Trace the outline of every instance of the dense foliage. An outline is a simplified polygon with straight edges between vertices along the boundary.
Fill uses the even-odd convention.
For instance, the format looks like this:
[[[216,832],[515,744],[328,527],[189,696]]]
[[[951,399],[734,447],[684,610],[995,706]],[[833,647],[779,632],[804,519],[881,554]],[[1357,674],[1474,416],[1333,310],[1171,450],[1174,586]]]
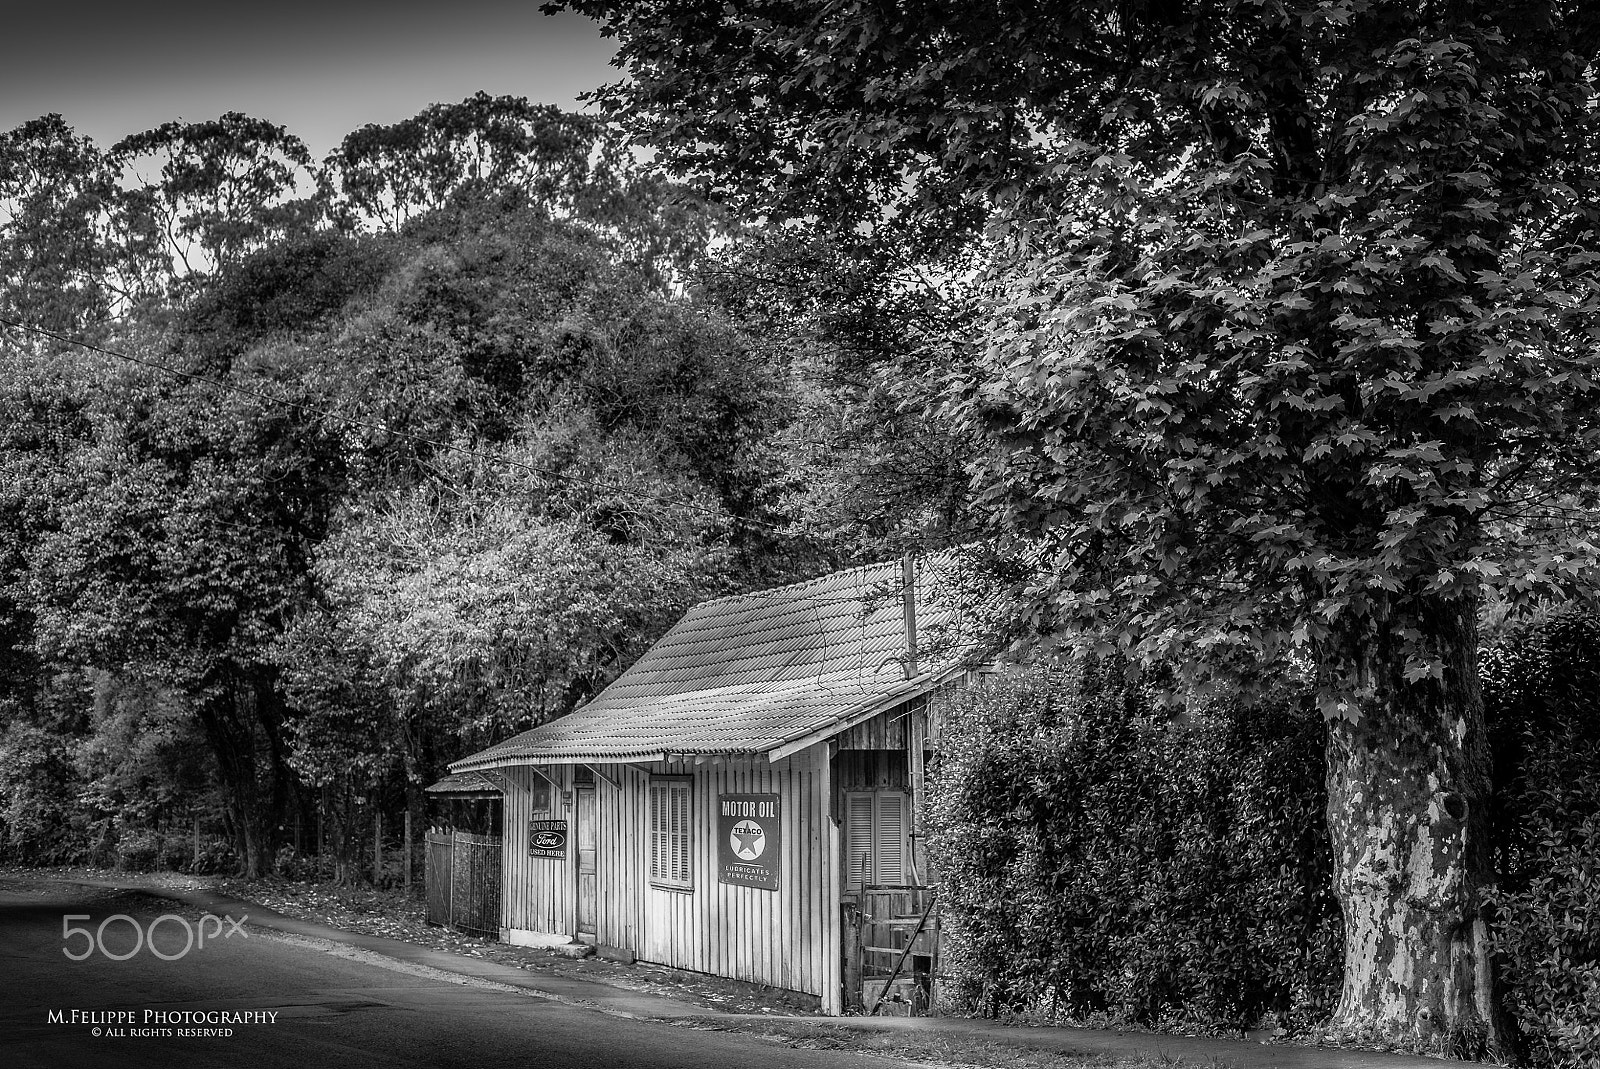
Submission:
[[[1475,655],[1479,604],[1495,596],[1525,612],[1547,597],[1592,597],[1600,586],[1600,554],[1591,538],[1600,483],[1600,405],[1592,341],[1600,324],[1597,24],[1591,5],[1563,0],[1318,0],[952,5],[696,0],[670,3],[569,0],[616,35],[627,76],[603,95],[674,171],[754,215],[786,225],[816,225],[940,280],[977,279],[972,316],[947,316],[942,360],[894,362],[901,376],[934,370],[951,440],[965,443],[975,516],[1034,570],[1013,585],[1028,624],[1101,635],[1103,653],[1165,664],[1190,677],[1291,658],[1307,661],[1329,726],[1329,826],[1348,937],[1338,1025],[1347,1036],[1462,1057],[1510,1056],[1483,928],[1490,763]]]
[[[1016,672],[944,700],[939,764],[929,794],[930,855],[941,878],[941,906],[954,931],[952,956],[944,967],[960,995],[985,1014],[1015,1012],[1059,1019],[1238,1031],[1263,1024],[1300,1029],[1328,1015],[1336,992],[1342,939],[1325,821],[1321,722],[1303,694],[1252,704],[1214,700],[1202,711],[1175,719],[1118,671]]]
[[[715,308],[668,278],[705,240],[701,217],[682,212],[671,187],[600,144],[604,126],[512,99],[479,97],[350,137],[305,198],[306,151],[286,130],[239,115],[157,128],[101,153],[52,116],[19,128],[0,143],[0,268],[6,271],[0,394],[0,776],[0,845],[12,858],[153,861],[196,853],[194,821],[226,836],[247,872],[269,871],[287,843],[320,841],[346,875],[379,816],[423,818],[421,789],[453,758],[569,710],[605,684],[697,599],[827,566],[803,531],[789,532],[770,441],[794,420],[789,385]],[[52,244],[41,217],[70,207],[83,224]],[[161,267],[137,293],[123,283],[128,263]],[[144,243],[135,220],[158,220],[167,245]]]
[[[1600,659],[1600,623],[1591,612],[1566,611],[1538,624],[1519,629],[1491,646],[1484,655],[1485,697],[1496,738],[1500,885],[1496,903],[1497,942],[1508,969],[1509,1005],[1522,1026],[1532,1059],[1562,1068],[1600,1065]]]
[[[1322,1024],[1337,993],[1342,923],[1334,899],[1317,718],[1306,694],[1280,694],[1275,702],[1209,698],[1193,713],[1175,714],[1119,672],[1078,667],[1062,671],[1014,671],[942,700],[940,761],[929,794],[930,846],[941,874],[943,903],[956,936],[946,965],[956,996],[977,1012],[1188,1028],[1304,1031]],[[1594,1065],[1600,1046],[1600,715],[1600,627],[1592,613],[1568,610],[1499,635],[1484,651],[1485,696],[1495,751],[1493,939],[1507,981],[1504,996],[1529,1064],[1562,1068]]]

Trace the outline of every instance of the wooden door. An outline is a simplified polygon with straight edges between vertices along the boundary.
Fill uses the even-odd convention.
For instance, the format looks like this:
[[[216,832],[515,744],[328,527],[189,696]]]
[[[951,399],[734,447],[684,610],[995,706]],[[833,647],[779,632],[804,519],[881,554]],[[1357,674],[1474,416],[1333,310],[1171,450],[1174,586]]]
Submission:
[[[579,786],[576,790],[577,856],[577,914],[576,918],[577,936],[581,941],[596,942],[597,886],[597,832],[596,791],[593,786]]]

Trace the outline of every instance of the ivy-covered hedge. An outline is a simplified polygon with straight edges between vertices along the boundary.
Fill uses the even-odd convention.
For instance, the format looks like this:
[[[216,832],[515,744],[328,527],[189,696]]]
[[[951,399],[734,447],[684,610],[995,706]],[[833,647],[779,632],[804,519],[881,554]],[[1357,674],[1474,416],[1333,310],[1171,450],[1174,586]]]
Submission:
[[[1572,611],[1515,632],[1485,651],[1482,661],[1486,703],[1497,762],[1497,841],[1500,882],[1495,926],[1508,1007],[1523,1031],[1527,1055],[1533,1064],[1563,1067],[1600,1067],[1600,617]]]
[[[942,704],[941,753],[929,791],[930,855],[942,880],[944,913],[954,937],[943,970],[959,1006],[988,1015],[1024,1013],[1049,1019],[1196,1026],[1215,1031],[1307,1024],[1327,1014],[1337,993],[1342,949],[1338,909],[1331,892],[1331,854],[1324,817],[1323,725],[1317,713],[1291,697],[1273,704],[1226,705],[1174,719],[1109,668],[1014,673],[951,696]]]

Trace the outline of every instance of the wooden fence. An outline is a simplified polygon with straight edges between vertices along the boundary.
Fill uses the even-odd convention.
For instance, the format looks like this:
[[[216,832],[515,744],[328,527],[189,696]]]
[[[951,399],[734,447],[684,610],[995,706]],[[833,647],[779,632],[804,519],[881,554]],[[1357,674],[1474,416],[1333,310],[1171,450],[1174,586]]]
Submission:
[[[856,902],[845,906],[845,997],[848,1008],[886,1015],[922,1015],[929,1012],[939,952],[940,932],[938,910],[932,888],[912,885],[866,885]]]
[[[502,840],[498,837],[451,831],[429,831],[427,835],[426,884],[429,922],[492,938],[498,938],[501,925],[501,870]]]

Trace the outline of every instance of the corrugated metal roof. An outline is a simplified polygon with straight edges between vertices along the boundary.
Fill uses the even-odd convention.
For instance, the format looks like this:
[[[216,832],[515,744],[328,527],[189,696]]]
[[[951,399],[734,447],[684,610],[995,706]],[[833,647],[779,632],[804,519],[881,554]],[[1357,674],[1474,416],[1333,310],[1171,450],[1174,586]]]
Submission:
[[[906,680],[901,563],[895,562],[861,567],[774,589],[708,601],[691,609],[665,636],[591,702],[567,716],[524,733],[452,765],[454,771],[520,763],[659,759],[664,755],[763,754],[835,724],[842,729],[862,714],[932,688],[954,659],[920,665],[917,678]],[[919,631],[947,624],[951,615],[938,596],[938,558],[919,565],[916,583]]]
[[[498,795],[503,793],[503,783],[499,775],[491,771],[468,771],[454,774],[446,777],[425,788],[425,793],[436,795],[471,796]]]

